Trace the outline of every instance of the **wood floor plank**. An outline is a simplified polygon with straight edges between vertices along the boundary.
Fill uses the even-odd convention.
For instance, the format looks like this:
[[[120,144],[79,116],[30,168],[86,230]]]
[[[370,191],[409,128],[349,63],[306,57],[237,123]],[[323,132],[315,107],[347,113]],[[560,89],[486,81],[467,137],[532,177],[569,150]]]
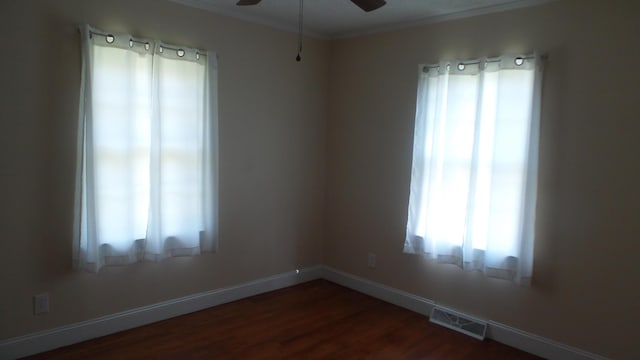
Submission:
[[[480,341],[431,323],[424,316],[323,280],[322,279],[241,300],[85,342],[32,356],[27,359],[260,359],[523,359],[539,359],[532,355],[490,340]]]

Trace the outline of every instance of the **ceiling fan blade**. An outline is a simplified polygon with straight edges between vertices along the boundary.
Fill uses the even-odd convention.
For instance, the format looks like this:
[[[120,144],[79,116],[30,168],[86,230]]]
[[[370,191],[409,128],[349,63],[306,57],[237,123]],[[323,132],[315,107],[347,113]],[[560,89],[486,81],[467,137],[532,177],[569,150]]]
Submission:
[[[257,4],[262,0],[239,0],[236,5],[241,6],[251,5],[255,5]]]
[[[385,5],[387,1],[381,0],[351,0],[352,2],[366,12],[369,12],[377,9]]]

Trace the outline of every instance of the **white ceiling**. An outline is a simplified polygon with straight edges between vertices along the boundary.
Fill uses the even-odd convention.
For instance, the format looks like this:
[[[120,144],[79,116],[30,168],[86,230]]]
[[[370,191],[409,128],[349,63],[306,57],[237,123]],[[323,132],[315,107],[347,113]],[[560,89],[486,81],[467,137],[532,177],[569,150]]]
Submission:
[[[424,24],[461,18],[482,14],[508,10],[516,8],[532,6],[556,0],[386,0],[387,4],[380,9],[367,13],[363,11],[349,0],[305,0],[304,5],[304,34],[326,38],[341,38],[391,30]],[[256,6],[235,6],[236,0],[171,0],[176,2],[216,13],[289,31],[298,32],[298,22],[299,0],[264,0]]]

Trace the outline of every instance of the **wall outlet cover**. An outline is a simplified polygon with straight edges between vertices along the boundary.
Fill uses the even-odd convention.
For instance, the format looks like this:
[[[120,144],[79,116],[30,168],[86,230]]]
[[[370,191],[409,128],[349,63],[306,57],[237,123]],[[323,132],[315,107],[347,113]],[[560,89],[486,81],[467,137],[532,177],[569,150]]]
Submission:
[[[34,308],[34,314],[36,315],[46,313],[50,312],[49,311],[49,294],[47,293],[42,293],[34,296],[33,300]]]
[[[369,253],[368,256],[368,267],[371,268],[375,268],[376,266],[376,254],[374,253]]]

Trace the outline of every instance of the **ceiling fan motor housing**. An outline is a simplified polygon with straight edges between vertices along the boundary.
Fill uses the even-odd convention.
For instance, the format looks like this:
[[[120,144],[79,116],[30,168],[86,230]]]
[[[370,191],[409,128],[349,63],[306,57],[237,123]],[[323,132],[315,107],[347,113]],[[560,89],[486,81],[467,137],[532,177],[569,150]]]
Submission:
[[[352,2],[366,12],[369,12],[378,9],[386,4],[386,0],[351,0]],[[239,0],[237,3],[238,6],[245,6],[256,5],[262,1],[260,0]]]

